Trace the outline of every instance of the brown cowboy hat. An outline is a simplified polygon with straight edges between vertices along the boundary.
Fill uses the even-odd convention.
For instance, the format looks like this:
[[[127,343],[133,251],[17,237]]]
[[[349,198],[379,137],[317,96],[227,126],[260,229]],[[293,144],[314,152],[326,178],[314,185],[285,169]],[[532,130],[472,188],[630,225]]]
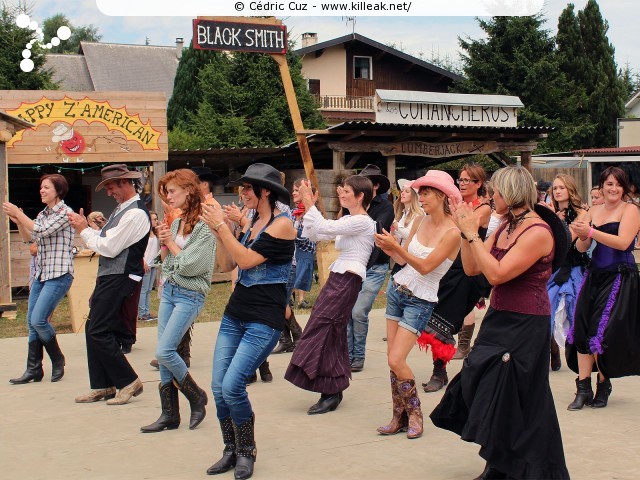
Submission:
[[[100,191],[109,182],[124,179],[138,179],[142,177],[142,172],[129,170],[125,164],[113,164],[105,167],[101,170],[102,180],[96,187],[95,192]]]

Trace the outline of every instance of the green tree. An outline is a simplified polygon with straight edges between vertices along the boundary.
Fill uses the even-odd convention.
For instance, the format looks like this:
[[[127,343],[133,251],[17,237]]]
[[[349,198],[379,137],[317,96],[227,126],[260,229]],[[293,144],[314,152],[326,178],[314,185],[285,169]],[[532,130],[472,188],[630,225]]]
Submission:
[[[56,84],[52,81],[51,73],[43,69],[45,58],[44,52],[37,41],[30,50],[30,58],[34,65],[33,71],[28,72],[21,71],[20,64],[23,59],[23,52],[30,41],[36,38],[34,31],[26,28],[21,28],[16,25],[16,18],[23,10],[0,3],[0,89],[32,90],[49,89],[57,89]]]
[[[615,145],[617,136],[616,127],[616,119],[624,115],[624,105],[627,94],[624,82],[618,75],[618,71],[614,56],[615,50],[607,38],[608,22],[602,17],[598,4],[595,0],[589,0],[584,8],[575,15],[573,5],[569,4],[562,13],[559,19],[557,41],[560,68],[573,88],[580,90],[582,102],[578,111],[584,121],[593,126],[593,133],[578,147],[605,147]]]
[[[237,52],[232,55],[218,54],[199,70],[197,85],[187,92],[200,98],[196,111],[185,110],[184,120],[175,120],[173,124],[183,139],[199,138],[203,145],[198,148],[221,147],[280,146],[295,140],[295,134],[277,63],[267,55]],[[301,74],[301,59],[290,50],[287,59],[302,119],[306,128],[320,128],[325,125]],[[174,98],[180,93],[174,89]]]
[[[203,67],[215,60],[217,65],[223,61],[221,52],[194,49],[191,45],[183,49],[176,72],[172,97],[169,100],[167,113],[168,127],[170,130],[180,126],[180,124],[186,122],[189,114],[194,114],[197,110],[202,97],[202,91],[198,86],[198,75]]]
[[[59,45],[52,47],[50,51],[53,53],[73,54],[78,53],[81,41],[94,42],[99,42],[103,36],[98,33],[98,28],[93,26],[92,24],[79,26],[74,26],[64,14],[58,13],[44,20],[42,25],[45,41],[49,42],[51,38],[56,37],[59,27],[66,26],[70,28],[72,33],[69,39],[61,41]]]

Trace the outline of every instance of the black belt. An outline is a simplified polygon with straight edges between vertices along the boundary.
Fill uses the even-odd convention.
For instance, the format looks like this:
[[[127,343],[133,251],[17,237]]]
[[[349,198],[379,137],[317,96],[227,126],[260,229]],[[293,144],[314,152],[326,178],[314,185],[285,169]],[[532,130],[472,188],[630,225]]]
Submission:
[[[393,284],[397,291],[407,296],[415,297],[417,298],[410,289],[403,285],[398,284],[395,280],[393,280]]]

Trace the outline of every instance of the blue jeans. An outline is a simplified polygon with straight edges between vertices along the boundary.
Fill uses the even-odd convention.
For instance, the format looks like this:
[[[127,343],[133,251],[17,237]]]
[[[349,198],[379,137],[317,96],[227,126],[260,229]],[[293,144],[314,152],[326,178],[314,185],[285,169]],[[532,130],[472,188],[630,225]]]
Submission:
[[[158,341],[156,355],[159,365],[161,385],[170,383],[175,378],[181,385],[188,372],[187,366],[177,352],[177,347],[204,305],[205,297],[203,293],[187,289],[170,282],[165,282],[158,312]]]
[[[362,287],[355,304],[352,310],[351,319],[347,325],[347,336],[350,361],[365,359],[366,339],[368,332],[368,315],[372,308],[374,302],[384,282],[388,269],[388,264],[374,264],[366,273],[366,278],[363,283]]]
[[[276,345],[281,332],[261,323],[235,321],[223,315],[214,351],[212,377],[212,382],[211,386],[217,410],[217,417],[221,420],[231,416],[234,422],[239,425],[250,419],[253,413],[246,389],[247,377],[254,373],[259,365],[266,359]]]
[[[28,302],[28,308],[27,319],[29,335],[28,336],[28,342],[36,341],[39,337],[43,343],[50,341],[55,335],[55,331],[49,322],[49,318],[69,289],[73,281],[73,276],[67,272],[66,274],[46,281],[34,280],[31,286]]]
[[[139,303],[138,308],[138,318],[148,317],[150,313],[150,295],[153,288],[156,275],[156,268],[151,268],[149,272],[144,274],[142,279],[142,283]]]

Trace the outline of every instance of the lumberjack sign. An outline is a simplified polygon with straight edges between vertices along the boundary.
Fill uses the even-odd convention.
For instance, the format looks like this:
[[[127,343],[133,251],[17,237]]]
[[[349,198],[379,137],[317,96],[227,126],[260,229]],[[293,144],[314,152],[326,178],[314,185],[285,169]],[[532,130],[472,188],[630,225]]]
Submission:
[[[496,142],[476,142],[470,141],[462,142],[440,143],[432,143],[414,141],[410,142],[404,142],[385,145],[379,152],[384,156],[398,155],[417,156],[435,158],[440,158],[467,155],[482,154],[492,153],[498,151]]]
[[[198,49],[253,52],[276,54],[285,54],[287,50],[287,33],[285,25],[273,25],[223,22],[201,19],[193,19],[193,48]]]

